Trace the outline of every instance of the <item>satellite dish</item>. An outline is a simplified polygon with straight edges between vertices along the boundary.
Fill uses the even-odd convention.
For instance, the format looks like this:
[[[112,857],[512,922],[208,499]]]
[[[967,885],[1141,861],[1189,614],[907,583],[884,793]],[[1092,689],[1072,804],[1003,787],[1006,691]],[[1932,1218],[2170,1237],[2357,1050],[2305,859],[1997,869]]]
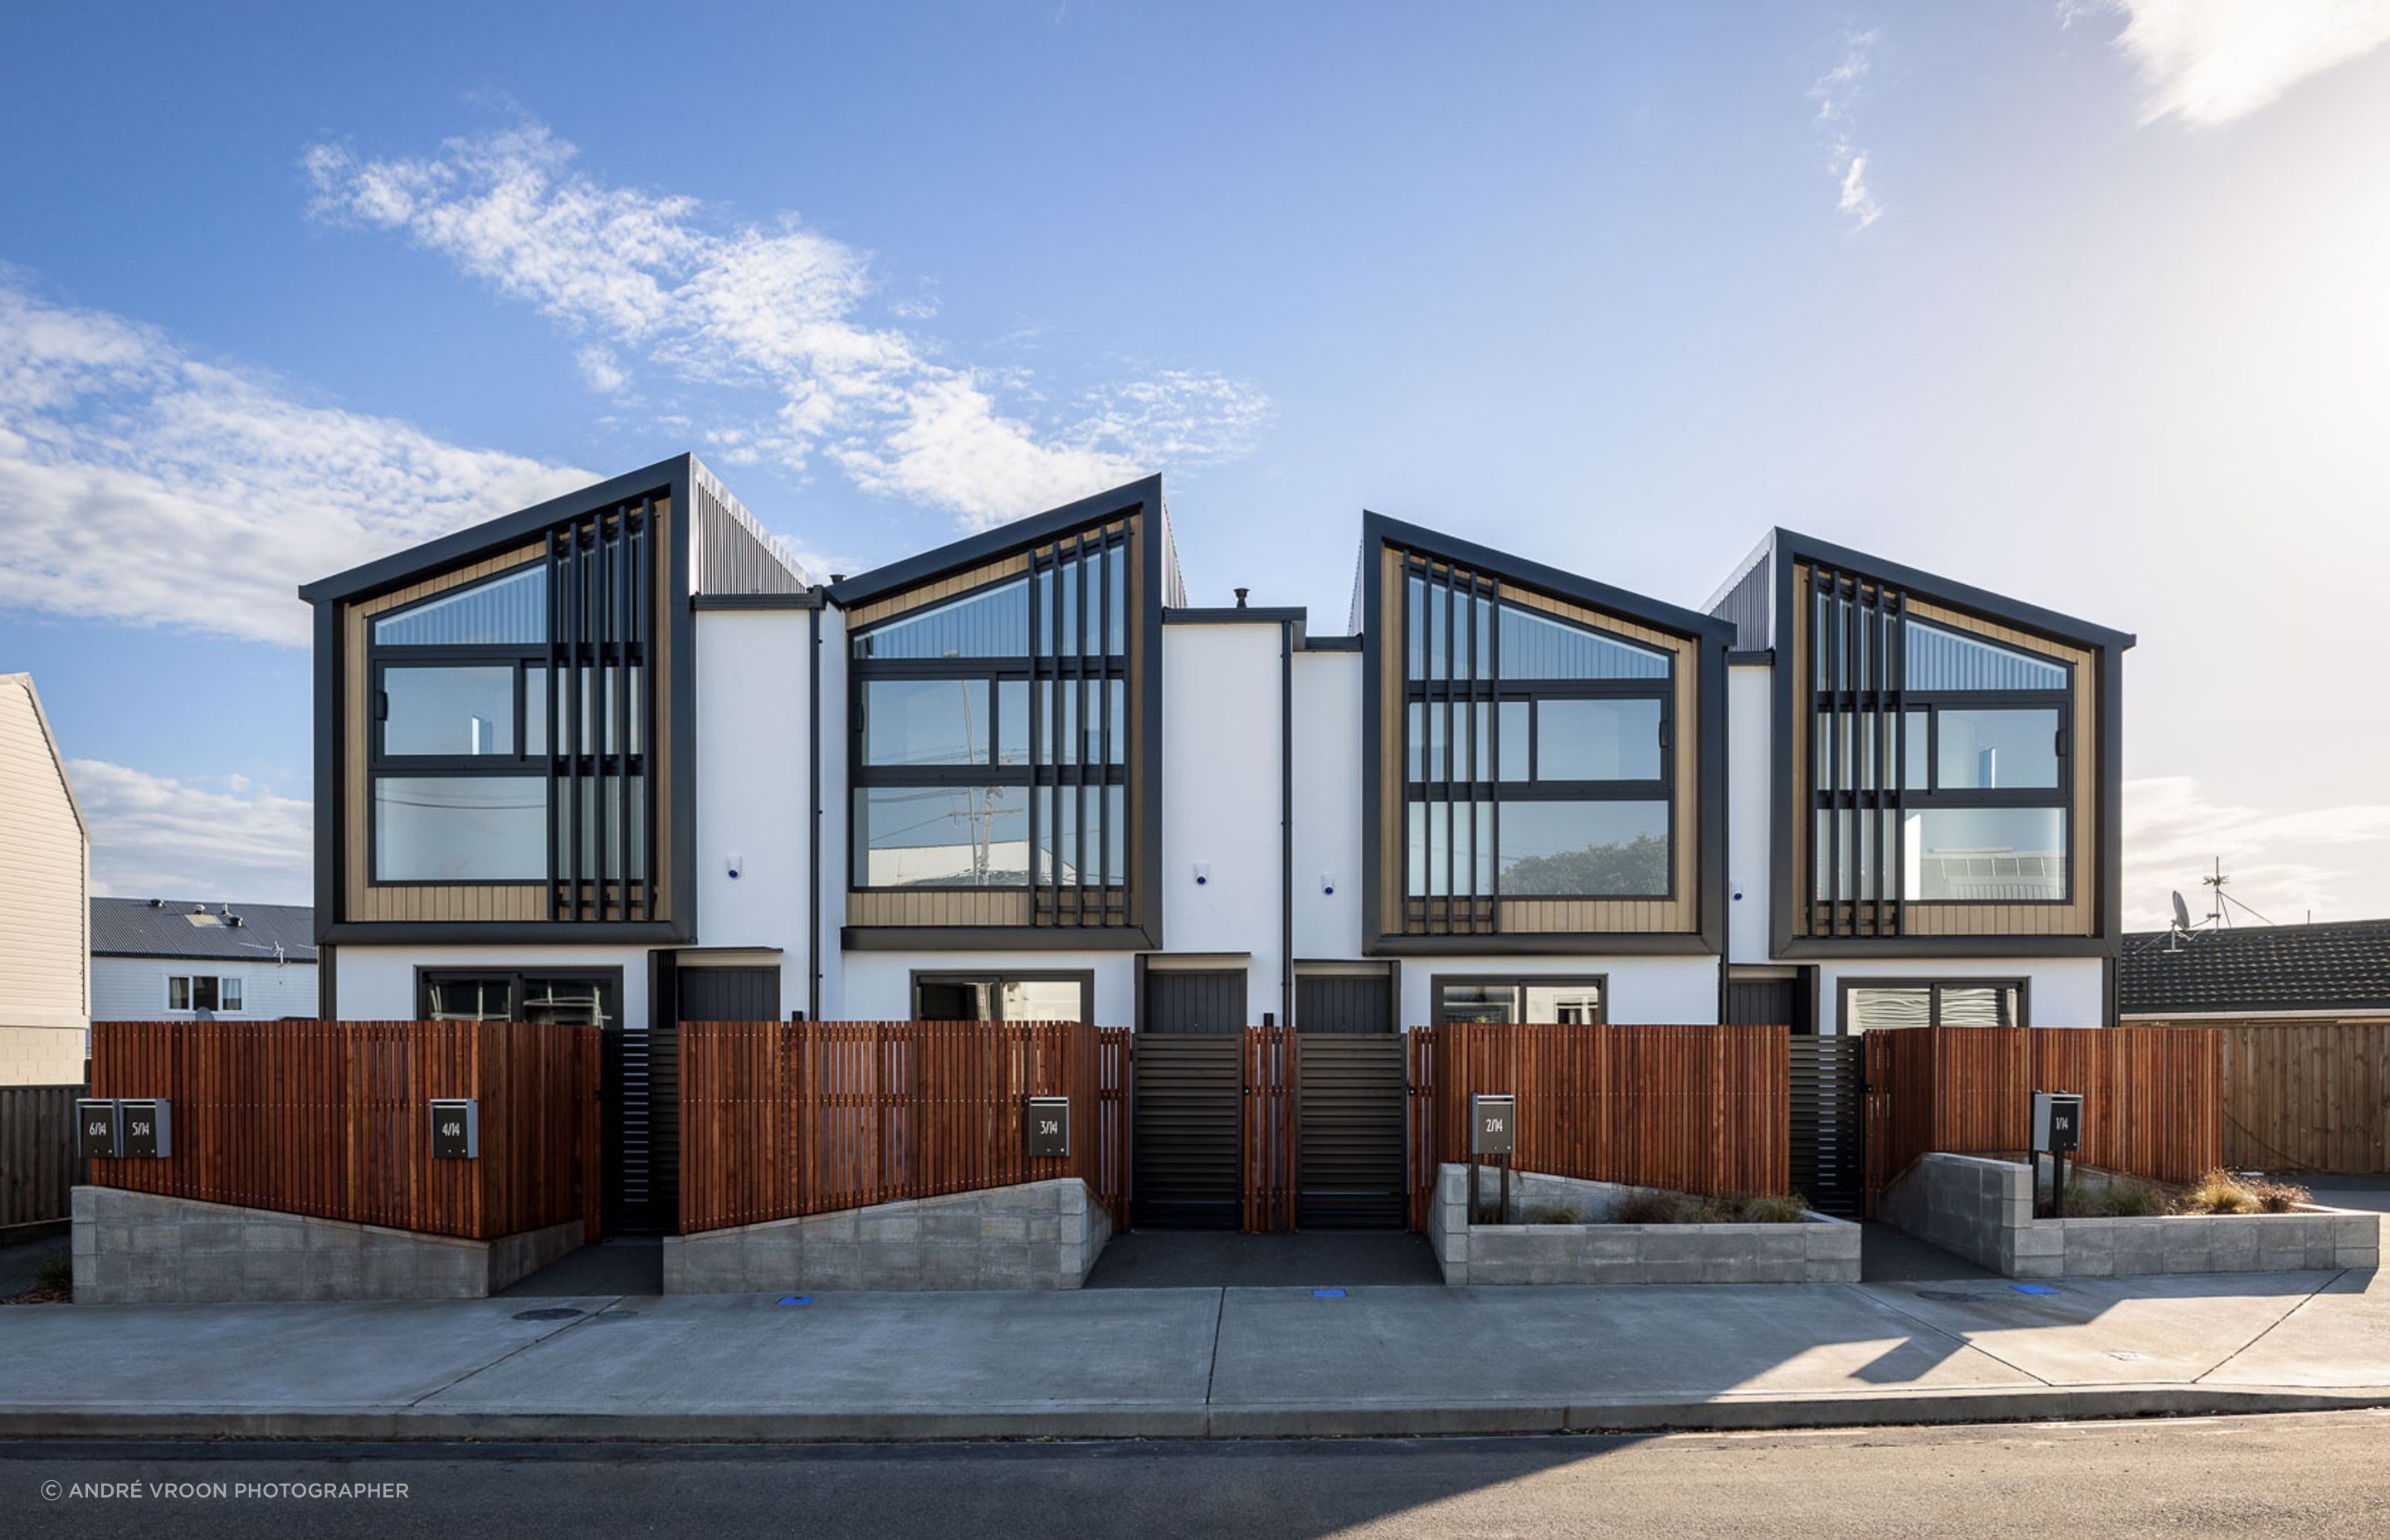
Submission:
[[[2175,927],[2178,930],[2188,930],[2191,926],[2186,904],[2179,892],[2176,891],[2170,893]]]

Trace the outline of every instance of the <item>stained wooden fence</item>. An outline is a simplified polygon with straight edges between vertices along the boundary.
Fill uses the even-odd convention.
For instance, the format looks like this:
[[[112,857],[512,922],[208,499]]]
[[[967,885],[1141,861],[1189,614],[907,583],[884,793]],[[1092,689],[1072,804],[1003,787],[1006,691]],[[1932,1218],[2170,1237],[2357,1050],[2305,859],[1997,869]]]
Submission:
[[[2075,1158],[2091,1164],[2171,1182],[2188,1182],[2223,1163],[2222,1038],[2212,1029],[2129,1027],[2093,1030],[2072,1028],[1936,1027],[1867,1033],[1867,1211],[1872,1215],[1882,1188],[1925,1152],[2023,1155],[2030,1144],[2031,1097],[2035,1091],[2072,1091],[2084,1097],[2082,1144]]]
[[[599,1029],[594,1026],[449,1021],[198,1021],[93,1023],[93,1097],[170,1099],[172,1155],[162,1159],[91,1161],[93,1185],[471,1238],[492,1238],[582,1218],[593,1241],[601,1233]],[[433,1160],[428,1102],[456,1097],[480,1100],[481,1159]]]
[[[1241,1230],[1251,1233],[1286,1232],[1296,1228],[1298,1132],[1300,1092],[1300,1056],[1295,1031],[1283,1025],[1245,1027],[1241,1047],[1243,1098],[1240,1132],[1242,1179]]]
[[[1789,1030],[1783,1026],[1467,1024],[1414,1029],[1407,1038],[1409,1107],[1407,1129],[1410,1225],[1423,1228],[1438,1165],[1470,1160],[1470,1103],[1473,1094],[1515,1095],[1513,1169],[1707,1194],[1782,1192],[1789,1184],[1790,1117]]]
[[[1072,1175],[1085,1179],[1121,1229],[1127,1226],[1127,1030],[1062,1022],[683,1022],[679,1034],[681,1085],[681,1228],[692,1232]],[[1026,1102],[1030,1096],[1067,1096],[1072,1107],[1071,1156],[1031,1160],[1027,1152]]]
[[[2223,1045],[2224,1162],[2237,1169],[2361,1173],[2390,1173],[2390,1020],[2359,1019],[2326,1021],[2249,1021],[2217,1025]]]
[[[55,1223],[69,1218],[71,1188],[78,1178],[74,1135],[74,1104],[84,1093],[82,1085],[0,1085],[0,1232],[18,1226]]]

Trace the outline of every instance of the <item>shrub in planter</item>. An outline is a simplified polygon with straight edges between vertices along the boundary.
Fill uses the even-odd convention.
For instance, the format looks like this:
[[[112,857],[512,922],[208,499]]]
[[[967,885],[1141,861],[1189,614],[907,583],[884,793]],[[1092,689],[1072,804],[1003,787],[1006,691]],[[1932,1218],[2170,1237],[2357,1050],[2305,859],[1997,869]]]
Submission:
[[[2129,1175],[2118,1175],[2101,1184],[2069,1193],[2066,1207],[2067,1217],[2156,1216],[2169,1213],[2170,1200],[2165,1191],[2152,1182]]]
[[[2292,1184],[2262,1180],[2246,1180],[2219,1169],[2207,1173],[2181,1199],[2175,1212],[2193,1214],[2276,1213],[2288,1213],[2311,1200],[2308,1190]]]
[[[1576,1225],[1584,1223],[1586,1218],[1583,1211],[1568,1205],[1539,1205],[1526,1213],[1525,1222],[1535,1225]]]
[[[1807,1220],[1806,1200],[1798,1193],[1769,1195],[1698,1195],[1648,1192],[1638,1194],[1620,1205],[1613,1217],[1614,1223],[1649,1225],[1755,1224],[1790,1224]]]

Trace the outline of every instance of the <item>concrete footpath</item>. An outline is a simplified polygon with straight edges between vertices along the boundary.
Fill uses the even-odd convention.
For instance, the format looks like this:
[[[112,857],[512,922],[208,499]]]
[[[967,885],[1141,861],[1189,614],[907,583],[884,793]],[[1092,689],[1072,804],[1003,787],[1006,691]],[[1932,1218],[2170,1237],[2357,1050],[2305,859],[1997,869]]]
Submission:
[[[430,1303],[10,1307],[0,1311],[0,1437],[291,1437],[350,1440],[707,1440],[1295,1436],[1820,1426],[2309,1409],[2390,1405],[2390,1282],[2370,1270],[2063,1281],[2027,1293],[2003,1278],[1870,1285],[1534,1288],[1156,1289],[1036,1293],[745,1295],[494,1300]]]

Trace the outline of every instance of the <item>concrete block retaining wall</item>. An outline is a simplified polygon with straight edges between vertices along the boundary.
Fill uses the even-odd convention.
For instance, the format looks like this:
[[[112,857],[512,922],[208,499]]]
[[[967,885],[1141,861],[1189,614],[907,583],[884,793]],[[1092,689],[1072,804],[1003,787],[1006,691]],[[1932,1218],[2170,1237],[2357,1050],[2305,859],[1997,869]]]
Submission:
[[[1791,1224],[1627,1225],[1609,1221],[1622,1204],[1650,1189],[1531,1173],[1512,1173],[1511,1214],[1522,1218],[1541,1209],[1574,1208],[1590,1221],[1583,1224],[1483,1224],[1470,1213],[1469,1168],[1462,1164],[1443,1165],[1428,1220],[1428,1237],[1448,1285],[1858,1282],[1860,1276],[1860,1229],[1856,1224],[1812,1213],[1807,1222]],[[1482,1189],[1489,1205],[1500,1184],[1497,1172],[1484,1170]]]
[[[71,1259],[75,1299],[78,1303],[115,1303],[469,1299],[492,1296],[585,1243],[582,1221],[482,1241],[106,1187],[78,1187],[72,1190]]]
[[[675,1237],[663,1240],[663,1289],[666,1293],[736,1292],[803,1289],[894,1290],[1078,1289],[1111,1235],[1109,1215],[1080,1179],[1073,1177],[886,1204]]]
[[[2372,1267],[2380,1263],[2382,1215],[2317,1208],[2280,1214],[2149,1216],[2036,1219],[2032,1169],[2018,1161],[1932,1152],[1884,1190],[1878,1207],[1882,1221],[2009,1277],[2040,1278]],[[2087,1172],[2086,1186],[2097,1186],[2103,1178]]]

